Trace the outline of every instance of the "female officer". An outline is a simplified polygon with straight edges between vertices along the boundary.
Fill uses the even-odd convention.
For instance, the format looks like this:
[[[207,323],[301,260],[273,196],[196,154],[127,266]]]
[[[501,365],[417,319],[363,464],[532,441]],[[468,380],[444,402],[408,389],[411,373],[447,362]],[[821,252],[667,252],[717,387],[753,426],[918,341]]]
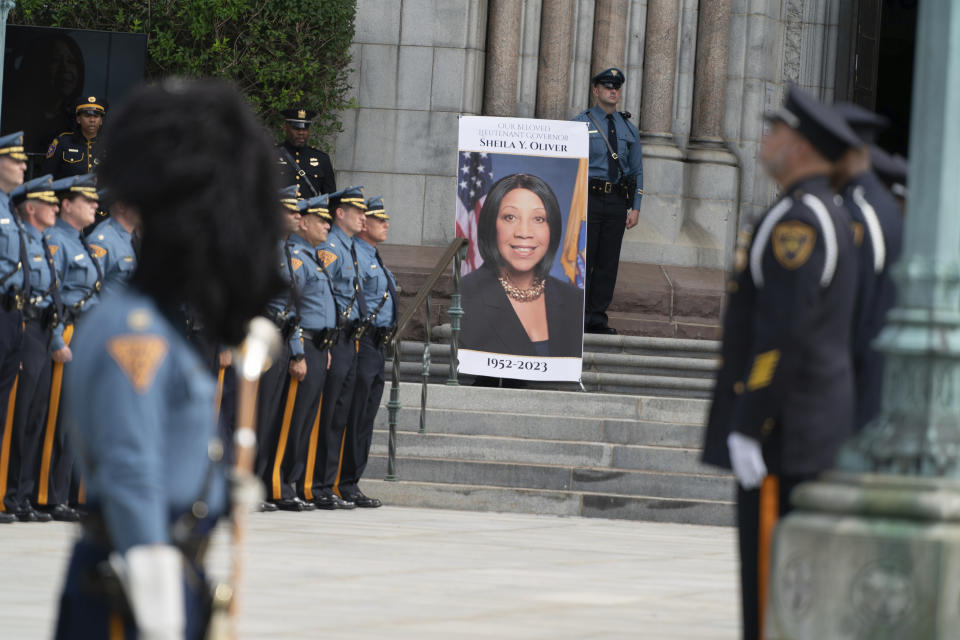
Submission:
[[[213,339],[225,344],[238,344],[248,322],[283,284],[276,272],[279,225],[275,217],[262,214],[276,208],[273,155],[260,125],[233,87],[214,81],[193,82],[175,79],[137,90],[119,111],[109,133],[99,178],[121,204],[136,212],[143,234],[140,261],[128,288],[107,295],[85,318],[75,337],[73,372],[65,388],[65,418],[72,432],[87,490],[88,518],[72,556],[61,602],[56,638],[135,637],[202,638],[209,614],[209,599],[202,568],[203,550],[216,517],[226,510],[224,470],[215,462],[214,380],[186,339],[181,309],[187,306],[197,313]]]

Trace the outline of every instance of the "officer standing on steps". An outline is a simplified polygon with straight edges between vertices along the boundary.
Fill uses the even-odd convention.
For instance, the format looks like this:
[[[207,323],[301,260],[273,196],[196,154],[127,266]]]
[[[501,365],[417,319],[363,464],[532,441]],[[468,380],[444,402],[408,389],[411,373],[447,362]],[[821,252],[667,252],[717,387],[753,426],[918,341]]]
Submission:
[[[395,278],[385,266],[378,250],[378,245],[386,241],[390,222],[381,196],[366,200],[366,216],[363,228],[354,240],[356,249],[359,273],[367,314],[362,320],[363,330],[358,344],[357,377],[347,425],[338,490],[342,497],[363,508],[375,508],[383,505],[379,499],[365,496],[359,488],[359,482],[366,467],[373,435],[374,423],[384,388],[385,346],[393,334],[398,318],[398,307]]]
[[[622,240],[625,230],[637,226],[643,191],[642,152],[638,129],[629,122],[630,113],[616,111],[624,81],[623,72],[616,68],[610,68],[595,75],[592,80],[592,93],[596,101],[594,107],[576,116],[573,120],[587,122],[590,139],[589,156],[589,186],[587,236],[584,331],[588,333],[613,334],[617,331],[609,326],[607,310],[612,300],[617,278]]]
[[[100,133],[108,105],[104,99],[93,96],[88,96],[81,99],[75,107],[76,126],[74,130],[59,134],[50,144],[45,159],[41,165],[41,172],[52,174],[54,179],[95,172],[101,160]]]
[[[27,156],[24,152],[22,131],[0,137],[0,468],[7,468],[11,454],[10,439],[6,434],[8,411],[13,411],[11,393],[18,375],[23,335],[22,307],[30,292],[29,270],[24,268],[26,262],[24,227],[10,204],[8,194],[22,183],[26,169]],[[0,474],[0,523],[13,523],[17,517],[7,510],[2,498],[6,491],[6,476]]]
[[[856,290],[857,262],[849,215],[838,203],[827,181],[836,161],[847,150],[860,142],[838,114],[794,86],[789,86],[783,107],[768,117],[772,126],[763,138],[759,159],[780,188],[782,197],[763,215],[752,238],[737,248],[723,328],[722,361],[709,414],[703,458],[705,462],[733,470],[739,484],[737,496],[744,639],[753,640],[761,633],[766,578],[758,573],[766,565],[773,522],[790,509],[789,494],[797,484],[830,467],[840,445],[854,432],[853,377],[850,346]]]
[[[283,126],[285,141],[277,147],[281,184],[297,184],[301,198],[315,197],[322,194],[330,194],[336,191],[335,176],[329,155],[307,144],[309,139],[311,122],[316,116],[317,112],[301,108],[294,108],[280,111],[285,118]]]

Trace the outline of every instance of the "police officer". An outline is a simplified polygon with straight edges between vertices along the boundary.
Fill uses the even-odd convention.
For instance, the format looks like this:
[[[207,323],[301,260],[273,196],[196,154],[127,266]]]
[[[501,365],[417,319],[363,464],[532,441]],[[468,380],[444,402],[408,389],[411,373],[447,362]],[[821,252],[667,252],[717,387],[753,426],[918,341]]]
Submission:
[[[19,369],[22,340],[22,308],[25,297],[29,294],[29,271],[24,268],[26,261],[24,230],[19,217],[14,213],[10,204],[8,194],[23,182],[27,157],[24,152],[22,131],[0,137],[0,469],[8,466],[11,453],[10,440],[5,434],[8,410],[12,411],[11,390],[14,386]],[[6,511],[6,504],[0,499],[0,523],[10,523],[16,521],[16,516]],[[0,498],[6,493],[7,476],[0,473]]]
[[[311,121],[316,117],[317,112],[301,108],[292,108],[280,112],[285,118],[283,126],[285,141],[277,147],[281,179],[282,184],[294,184],[298,186],[300,195],[307,198],[336,192],[335,176],[329,155],[307,144],[309,137]]]
[[[863,144],[847,151],[837,164],[835,178],[853,222],[854,241],[859,253],[858,299],[853,338],[853,361],[856,384],[856,427],[861,428],[879,413],[883,381],[883,356],[871,346],[884,326],[887,313],[895,304],[896,290],[889,269],[899,258],[901,251],[903,224],[902,214],[893,196],[872,169],[869,144],[890,124],[886,118],[852,103],[840,103],[835,108],[858,136]]]
[[[45,159],[41,165],[41,172],[51,174],[55,179],[95,172],[101,160],[100,133],[107,108],[107,103],[104,99],[94,96],[87,96],[79,101],[75,107],[76,126],[74,130],[59,134],[49,145]]]
[[[379,499],[366,496],[359,490],[359,483],[367,464],[373,433],[374,423],[384,388],[385,345],[392,335],[398,318],[398,308],[395,277],[385,266],[377,248],[379,244],[386,241],[390,222],[381,196],[366,200],[366,216],[363,228],[354,240],[357,255],[361,287],[368,312],[362,323],[363,331],[359,340],[355,389],[349,415],[338,491],[342,497],[364,508],[375,508],[383,505]]]
[[[239,92],[224,83],[175,79],[137,89],[115,115],[99,177],[121,202],[136,211],[144,229],[142,253],[133,285],[107,296],[83,318],[78,329],[73,370],[64,387],[64,418],[77,449],[87,489],[89,516],[83,523],[83,535],[74,546],[61,597],[55,638],[125,637],[201,639],[205,634],[211,606],[203,565],[210,532],[227,506],[226,476],[215,435],[213,378],[183,334],[175,311],[186,306],[195,310],[215,343],[239,344],[249,321],[282,283],[274,268],[278,224],[263,213],[276,205],[277,186],[271,174],[273,147]],[[163,142],[178,139],[184,155],[208,168],[203,180],[184,188],[182,158],[167,155]],[[234,137],[244,141],[240,146],[224,146],[222,140]],[[232,242],[222,241],[225,228],[230,228]]]
[[[333,491],[338,477],[344,438],[356,377],[358,327],[368,311],[358,275],[358,258],[355,247],[356,237],[363,228],[366,206],[362,186],[353,186],[329,195],[329,209],[334,212],[333,226],[318,255],[332,283],[337,304],[339,336],[330,349],[331,365],[327,374],[319,420],[319,439],[315,475],[311,488],[317,507],[324,509],[355,508],[355,503],[343,499]]]
[[[50,513],[56,521],[79,521],[79,511],[68,506],[71,490],[71,473],[73,469],[73,455],[60,424],[60,392],[66,364],[73,358],[70,346],[76,322],[98,302],[102,276],[101,268],[81,230],[94,220],[98,205],[98,197],[93,174],[56,180],[53,185],[60,207],[60,214],[55,224],[44,232],[60,285],[60,297],[63,307],[63,316],[60,323],[54,328],[50,348],[54,356],[35,503],[38,509]]]
[[[870,146],[871,165],[874,171],[893,196],[900,210],[901,214],[905,214],[905,205],[907,194],[907,188],[908,166],[906,158],[897,154],[891,155],[879,147]]]
[[[51,253],[42,232],[55,224],[58,206],[51,177],[47,175],[22,184],[10,193],[10,200],[23,221],[25,231],[26,267],[30,272],[31,293],[23,308],[25,326],[12,426],[11,451],[6,491],[3,498],[7,512],[14,512],[19,520],[25,522],[48,522],[52,515],[36,510],[35,491],[40,471],[40,457],[44,423],[47,410],[53,361],[67,361],[72,356],[69,347],[52,350],[51,345],[52,332],[62,319],[62,305],[59,297],[58,280]]]
[[[115,200],[113,190],[107,189],[100,193],[110,213],[110,217],[98,224],[88,237],[89,244],[100,261],[103,273],[103,293],[107,294],[123,289],[132,276],[137,266],[137,251],[139,218],[138,213],[125,203]]]
[[[629,121],[630,113],[616,111],[624,81],[623,72],[616,68],[610,68],[595,75],[592,80],[592,93],[597,103],[594,107],[576,116],[574,120],[588,123],[590,140],[588,216],[587,235],[584,330],[589,333],[613,334],[617,331],[609,326],[606,312],[612,299],[617,278],[622,240],[625,230],[637,226],[643,191],[642,153],[638,129]]]
[[[773,519],[789,510],[788,496],[795,485],[829,467],[840,444],[854,432],[853,379],[850,345],[856,291],[857,261],[848,213],[836,203],[828,182],[835,161],[860,142],[839,115],[800,89],[789,86],[783,107],[768,117],[772,124],[761,145],[760,160],[783,194],[761,218],[754,234],[743,234],[728,287],[729,296],[724,319],[721,369],[718,375],[709,414],[703,461],[732,470],[738,480],[737,507],[739,528],[744,638],[758,638],[765,588],[758,575],[758,560],[766,558]]]

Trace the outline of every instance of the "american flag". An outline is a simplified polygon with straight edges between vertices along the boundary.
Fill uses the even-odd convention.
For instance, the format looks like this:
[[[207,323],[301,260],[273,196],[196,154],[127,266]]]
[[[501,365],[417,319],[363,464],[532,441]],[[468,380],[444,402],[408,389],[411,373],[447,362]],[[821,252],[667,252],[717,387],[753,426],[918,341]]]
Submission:
[[[456,221],[456,237],[462,237],[468,240],[467,254],[461,268],[462,274],[469,273],[482,265],[483,260],[478,251],[477,244],[477,222],[480,210],[491,185],[493,176],[492,167],[492,160],[487,153],[471,152],[461,152],[459,158]]]

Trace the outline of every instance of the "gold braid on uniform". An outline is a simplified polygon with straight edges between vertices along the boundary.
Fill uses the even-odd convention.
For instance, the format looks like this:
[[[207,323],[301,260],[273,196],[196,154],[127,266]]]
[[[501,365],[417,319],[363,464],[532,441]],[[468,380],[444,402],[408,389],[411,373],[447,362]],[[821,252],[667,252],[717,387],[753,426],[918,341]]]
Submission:
[[[509,283],[505,277],[501,275],[498,279],[505,292],[510,298],[519,302],[527,302],[536,300],[542,296],[545,288],[545,278],[536,278],[532,286],[526,289],[517,287]]]

